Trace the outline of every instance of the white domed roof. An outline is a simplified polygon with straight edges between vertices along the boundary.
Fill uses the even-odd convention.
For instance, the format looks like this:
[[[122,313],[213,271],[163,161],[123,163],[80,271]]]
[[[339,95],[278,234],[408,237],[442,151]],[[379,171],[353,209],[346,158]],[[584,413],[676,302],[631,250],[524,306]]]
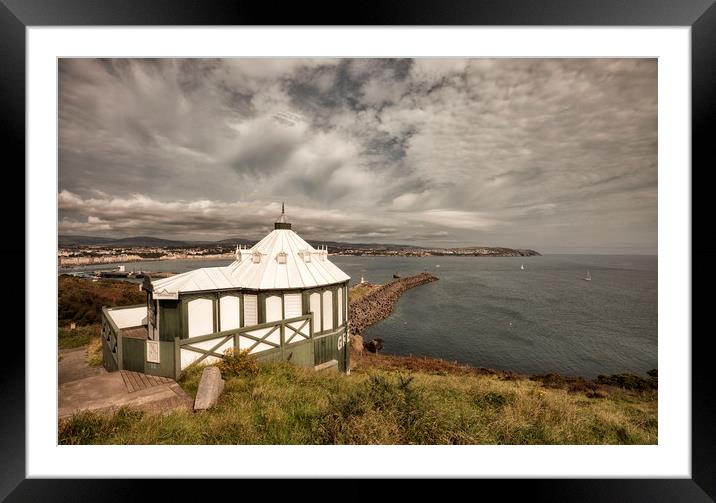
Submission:
[[[329,260],[326,249],[315,249],[294,232],[286,222],[274,230],[250,249],[236,249],[237,260],[228,266],[222,267],[202,268],[152,282],[155,298],[178,298],[178,293],[213,290],[234,289],[268,290],[287,289],[302,289],[346,282],[351,278]]]

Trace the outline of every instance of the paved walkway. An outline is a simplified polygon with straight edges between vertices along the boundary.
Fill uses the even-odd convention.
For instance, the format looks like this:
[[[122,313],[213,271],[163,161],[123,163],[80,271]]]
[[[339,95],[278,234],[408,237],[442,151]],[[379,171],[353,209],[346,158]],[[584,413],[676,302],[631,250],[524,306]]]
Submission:
[[[124,405],[136,407],[154,413],[161,413],[182,408],[191,409],[194,401],[173,379],[151,377],[135,372],[107,372],[102,367],[88,367],[86,363],[86,347],[77,349],[60,351],[61,359],[59,365],[58,418],[65,418],[80,410],[110,411]]]
[[[62,349],[59,351],[60,357],[58,368],[58,381],[60,385],[69,382],[104,373],[107,371],[102,367],[92,367],[88,366],[86,361],[87,353],[87,346],[70,349]]]

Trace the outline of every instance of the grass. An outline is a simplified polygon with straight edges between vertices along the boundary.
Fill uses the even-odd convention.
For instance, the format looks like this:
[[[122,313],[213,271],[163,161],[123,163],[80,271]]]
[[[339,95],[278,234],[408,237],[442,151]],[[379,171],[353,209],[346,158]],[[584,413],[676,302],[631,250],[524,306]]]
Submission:
[[[348,292],[348,302],[353,302],[359,299],[367,294],[372,292],[381,286],[368,283],[356,285],[350,288]]]
[[[379,358],[373,358],[370,365],[359,365],[349,376],[315,372],[283,364],[260,365],[258,373],[228,379],[217,407],[201,412],[176,411],[162,415],[153,415],[130,409],[122,409],[113,414],[82,412],[61,423],[59,433],[60,444],[644,444],[655,444],[657,440],[657,395],[655,390],[632,390],[610,387],[598,398],[560,388],[546,387],[539,381],[486,372],[449,372],[427,368],[407,371],[396,366],[394,360],[382,368]],[[201,373],[202,367],[188,369],[179,382],[189,394],[195,395]]]
[[[59,349],[70,349],[88,345],[94,338],[99,344],[100,324],[91,324],[93,325],[79,326],[71,330],[68,326],[58,328],[58,345]]]
[[[88,366],[92,366],[97,367],[103,365],[103,360],[102,343],[100,337],[93,337],[90,341],[88,346],[87,353],[87,362]]]

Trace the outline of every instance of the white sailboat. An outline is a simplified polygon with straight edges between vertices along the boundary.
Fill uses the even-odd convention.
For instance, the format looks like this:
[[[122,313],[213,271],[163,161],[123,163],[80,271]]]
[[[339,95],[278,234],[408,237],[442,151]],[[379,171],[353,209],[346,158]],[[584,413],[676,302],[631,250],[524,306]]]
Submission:
[[[592,280],[591,276],[590,271],[587,271],[586,277],[582,278],[586,281],[590,281]]]
[[[524,264],[521,264],[521,270],[525,270],[525,268]]]

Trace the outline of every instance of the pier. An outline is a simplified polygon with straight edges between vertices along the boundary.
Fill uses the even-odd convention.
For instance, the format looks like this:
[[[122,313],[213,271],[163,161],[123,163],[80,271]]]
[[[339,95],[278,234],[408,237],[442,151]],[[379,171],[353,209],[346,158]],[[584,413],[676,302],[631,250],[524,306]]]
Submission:
[[[436,276],[428,272],[424,272],[410,277],[396,279],[386,284],[374,288],[350,301],[349,308],[350,335],[362,335],[363,331],[379,321],[388,317],[392,313],[395,304],[403,293],[409,289],[438,280]],[[357,293],[359,289],[371,288],[363,284],[353,287],[352,291]]]

